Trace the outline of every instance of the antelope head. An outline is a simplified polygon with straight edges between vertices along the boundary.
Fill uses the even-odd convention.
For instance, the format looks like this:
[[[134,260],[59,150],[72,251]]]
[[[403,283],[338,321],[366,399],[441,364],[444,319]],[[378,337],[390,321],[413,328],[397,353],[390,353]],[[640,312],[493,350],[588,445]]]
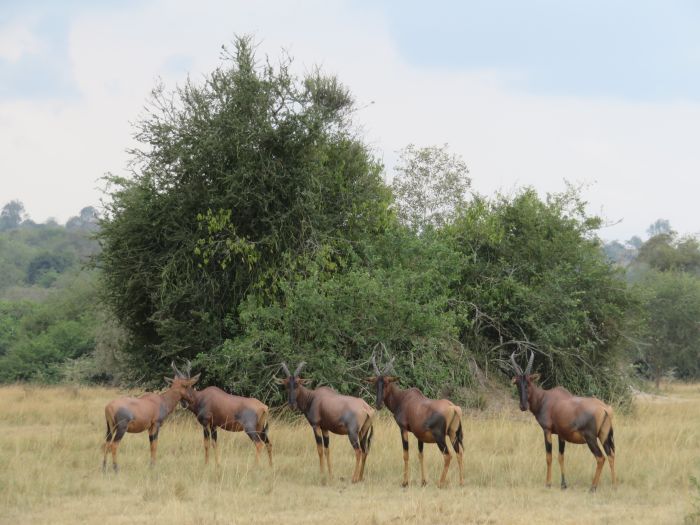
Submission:
[[[293,409],[297,409],[297,392],[300,386],[306,384],[310,380],[299,377],[301,372],[306,363],[302,361],[298,365],[293,374],[290,372],[288,367],[285,362],[282,362],[280,366],[286,377],[283,379],[278,379],[278,383],[284,385],[287,391],[289,406]]]
[[[384,406],[384,393],[387,385],[398,380],[398,377],[389,374],[393,371],[393,365],[395,358],[391,358],[389,362],[384,365],[381,370],[377,364],[375,355],[373,352],[371,359],[373,370],[375,375],[366,379],[367,382],[375,386],[376,392],[376,406],[379,411]]]
[[[511,354],[510,358],[515,374],[511,382],[516,385],[518,389],[521,412],[529,409],[528,390],[532,383],[539,378],[539,374],[531,374],[532,367],[535,355],[533,351],[531,351],[526,368],[524,371],[520,367],[515,360],[515,351]]]
[[[184,372],[177,368],[173,360],[171,364],[174,374],[174,378],[165,377],[166,383],[170,384],[170,389],[174,390],[180,394],[180,403],[183,408],[195,403],[195,395],[193,387],[200,378],[201,372],[194,377],[190,377],[191,371],[191,363],[187,360],[185,364]]]

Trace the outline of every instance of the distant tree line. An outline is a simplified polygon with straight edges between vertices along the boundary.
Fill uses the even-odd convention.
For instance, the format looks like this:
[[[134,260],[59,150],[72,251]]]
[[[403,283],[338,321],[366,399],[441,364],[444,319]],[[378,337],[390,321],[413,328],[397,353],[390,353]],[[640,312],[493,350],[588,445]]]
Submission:
[[[0,382],[17,380],[51,382],[69,379],[69,369],[81,360],[92,361],[95,355],[100,305],[96,272],[88,270],[86,266],[99,247],[95,239],[91,238],[97,227],[97,213],[94,207],[86,207],[62,227],[52,220],[40,225],[30,219],[22,203],[16,200],[5,204],[0,212]],[[91,379],[108,378],[101,371],[91,375],[87,371],[84,377]]]

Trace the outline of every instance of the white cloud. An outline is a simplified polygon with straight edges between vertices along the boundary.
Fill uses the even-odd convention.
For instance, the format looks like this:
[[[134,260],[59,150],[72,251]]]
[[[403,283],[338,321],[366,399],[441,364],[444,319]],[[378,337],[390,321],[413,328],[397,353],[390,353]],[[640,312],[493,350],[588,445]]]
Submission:
[[[97,200],[96,179],[107,171],[122,171],[127,161],[123,150],[131,143],[129,121],[135,119],[158,75],[171,85],[184,79],[168,69],[173,56],[190,58],[194,79],[217,65],[219,45],[230,42],[234,34],[252,33],[261,41],[260,50],[276,57],[283,46],[296,58],[300,72],[317,63],[338,76],[351,88],[361,106],[376,101],[356,114],[376,152],[390,164],[396,151],[411,142],[421,145],[449,143],[453,151],[461,153],[470,167],[476,189],[485,192],[531,184],[543,192],[563,190],[563,180],[596,182],[586,193],[592,209],[622,223],[603,232],[604,237],[626,237],[644,232],[647,225],[662,216],[678,230],[687,233],[699,229],[694,212],[695,196],[700,193],[700,151],[695,142],[700,133],[700,105],[675,103],[643,104],[612,100],[527,95],[508,90],[499,71],[464,72],[423,68],[407,63],[402,57],[380,12],[342,2],[265,2],[160,2],[132,6],[129,11],[85,14],[73,20],[70,41],[72,71],[84,98],[73,102],[20,103],[0,100],[0,203],[19,197],[36,220],[55,215],[61,221]]]
[[[42,49],[41,39],[30,29],[30,24],[23,21],[14,20],[0,28],[0,59],[15,63],[28,54],[36,53]]]

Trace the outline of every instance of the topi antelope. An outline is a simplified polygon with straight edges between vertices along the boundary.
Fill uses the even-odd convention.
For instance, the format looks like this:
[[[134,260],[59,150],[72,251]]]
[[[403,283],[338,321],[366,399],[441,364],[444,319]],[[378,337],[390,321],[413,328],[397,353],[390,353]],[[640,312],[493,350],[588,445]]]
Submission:
[[[461,419],[462,413],[460,407],[445,399],[435,400],[427,398],[416,388],[403,390],[394,385],[398,378],[392,375],[387,375],[392,369],[393,359],[380,371],[376,363],[375,356],[372,354],[372,364],[376,375],[366,380],[376,386],[376,405],[379,410],[384,404],[392,412],[401,432],[404,463],[403,488],[409,484],[409,455],[408,432],[412,432],[418,440],[418,453],[421,471],[422,485],[426,485],[423,451],[424,443],[436,443],[444,458],[444,467],[438,486],[443,487],[446,483],[446,478],[452,457],[446,442],[448,437],[458,458],[460,486],[464,484],[463,465],[463,436]]]
[[[259,464],[260,451],[265,446],[267,450],[269,465],[272,466],[272,446],[268,437],[268,407],[257,399],[231,395],[216,387],[211,386],[199,391],[193,390],[192,400],[184,399],[183,404],[194,414],[203,428],[204,440],[205,464],[209,463],[209,445],[213,445],[216,464],[219,465],[219,459],[217,443],[217,427],[232,432],[244,431],[256,447],[256,464]],[[189,379],[191,366],[189,362],[185,366],[184,373],[172,364],[176,377]]]
[[[574,396],[563,387],[556,387],[549,390],[542,389],[534,383],[539,379],[539,374],[531,374],[534,352],[532,352],[524,372],[516,362],[513,353],[510,358],[516,375],[511,381],[517,385],[520,401],[520,409],[524,411],[529,410],[533,413],[544,432],[547,465],[546,482],[547,487],[551,487],[552,441],[552,434],[558,435],[559,453],[558,459],[561,472],[561,489],[567,489],[564,467],[564,452],[566,442],[581,444],[586,443],[596,459],[597,465],[590,491],[595,492],[599,481],[605,458],[599,446],[598,439],[602,444],[609,461],[613,486],[616,482],[614,462],[615,458],[615,446],[613,438],[612,418],[613,414],[612,408],[596,398]]]
[[[124,397],[116,399],[107,404],[105,408],[105,415],[107,427],[102,471],[106,471],[107,455],[111,450],[114,471],[118,472],[117,457],[117,450],[121,440],[126,432],[133,433],[139,433],[148,430],[150,444],[151,466],[155,466],[158,434],[163,422],[182,399],[192,402],[194,391],[192,387],[198,380],[201,375],[197,374],[194,378],[164,378],[170,386],[163,394],[147,393],[138,398]]]
[[[277,381],[285,386],[288,394],[288,401],[291,408],[298,408],[306,417],[313,430],[319,458],[321,475],[324,475],[324,449],[328,473],[328,478],[332,478],[332,473],[329,450],[329,432],[348,436],[355,453],[356,460],[352,480],[353,484],[363,479],[365,463],[370,448],[373,430],[373,419],[375,412],[364,400],[350,396],[340,395],[328,386],[311,389],[305,387],[309,380],[298,377],[305,363],[301,362],[292,375],[285,363],[280,364],[287,378]]]

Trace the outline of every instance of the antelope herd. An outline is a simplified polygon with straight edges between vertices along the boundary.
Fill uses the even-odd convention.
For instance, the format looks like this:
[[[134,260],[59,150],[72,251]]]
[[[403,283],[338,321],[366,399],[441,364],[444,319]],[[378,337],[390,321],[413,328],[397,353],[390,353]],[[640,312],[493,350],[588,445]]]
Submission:
[[[266,448],[269,465],[272,466],[272,445],[268,436],[269,414],[267,405],[256,399],[231,395],[212,385],[199,391],[194,388],[201,374],[190,377],[191,366],[188,362],[182,371],[172,362],[174,378],[164,378],[169,387],[163,394],[147,393],[137,398],[124,397],[113,400],[105,406],[106,438],[104,446],[103,471],[107,470],[107,455],[111,452],[114,472],[118,472],[117,451],[124,434],[148,431],[150,444],[151,466],[155,465],[159,430],[164,421],[179,403],[193,413],[203,428],[205,464],[209,462],[209,450],[213,445],[215,458],[218,467],[217,428],[233,432],[244,431],[255,446],[257,465],[262,448]],[[561,386],[546,390],[536,384],[540,374],[531,374],[535,354],[531,352],[524,372],[511,353],[510,359],[515,374],[511,381],[517,387],[521,411],[532,411],[544,433],[547,469],[546,486],[551,487],[552,435],[558,436],[561,489],[567,489],[564,467],[565,442],[588,445],[596,460],[596,468],[590,490],[596,492],[606,456],[610,467],[612,484],[616,483],[612,408],[595,397],[577,397]],[[425,443],[435,443],[443,456],[445,464],[437,486],[445,487],[452,456],[448,447],[448,440],[457,456],[460,486],[464,484],[462,411],[459,406],[446,399],[435,400],[426,397],[416,388],[401,389],[397,385],[398,377],[393,374],[393,358],[379,368],[374,353],[371,358],[374,375],[365,380],[375,388],[377,411],[384,406],[392,413],[401,433],[404,465],[402,487],[409,485],[409,431],[417,438],[422,485],[427,485],[422,451]],[[301,362],[292,374],[285,362],[279,366],[286,376],[276,381],[285,388],[290,408],[301,411],[312,428],[318,453],[321,476],[324,477],[324,459],[329,479],[332,475],[329,447],[329,433],[347,435],[355,454],[355,466],[351,480],[355,483],[363,480],[365,466],[373,436],[373,424],[376,411],[361,398],[339,394],[330,387],[307,388],[309,380],[300,376],[305,363]]]

